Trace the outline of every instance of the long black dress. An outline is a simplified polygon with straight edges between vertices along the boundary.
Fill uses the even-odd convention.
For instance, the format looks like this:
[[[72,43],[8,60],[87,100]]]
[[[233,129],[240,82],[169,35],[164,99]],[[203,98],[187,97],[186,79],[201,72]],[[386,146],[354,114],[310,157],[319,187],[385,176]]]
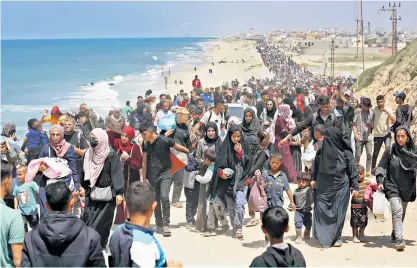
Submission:
[[[106,247],[111,227],[113,223],[114,214],[116,206],[116,195],[122,195],[124,191],[124,178],[120,158],[113,150],[111,150],[105,161],[102,171],[96,183],[96,187],[104,188],[110,186],[112,187],[113,199],[109,201],[94,201],[89,198],[88,197],[90,190],[89,185],[84,185],[84,189],[88,189],[87,192],[86,204],[83,216],[83,220],[86,224],[88,226],[96,230],[101,235],[101,245],[103,249]]]
[[[352,151],[348,145],[343,139],[341,131],[334,127],[330,127],[326,132],[326,136],[323,142],[323,146],[317,153],[313,168],[312,180],[316,181],[315,200],[313,231],[314,237],[319,240],[320,244],[325,248],[330,247],[341,237],[347,210],[349,204],[350,190],[350,184],[356,192],[358,188],[357,171]]]

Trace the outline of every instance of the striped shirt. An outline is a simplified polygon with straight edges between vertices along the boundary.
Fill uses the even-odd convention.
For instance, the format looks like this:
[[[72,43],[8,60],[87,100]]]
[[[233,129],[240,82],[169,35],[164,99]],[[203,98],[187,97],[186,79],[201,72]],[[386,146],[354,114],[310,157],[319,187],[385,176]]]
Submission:
[[[366,208],[367,206],[366,202],[364,200],[365,191],[367,187],[371,182],[367,180],[364,179],[362,182],[358,182],[359,187],[359,191],[357,196],[356,198],[352,197],[352,201],[351,202],[352,208]]]

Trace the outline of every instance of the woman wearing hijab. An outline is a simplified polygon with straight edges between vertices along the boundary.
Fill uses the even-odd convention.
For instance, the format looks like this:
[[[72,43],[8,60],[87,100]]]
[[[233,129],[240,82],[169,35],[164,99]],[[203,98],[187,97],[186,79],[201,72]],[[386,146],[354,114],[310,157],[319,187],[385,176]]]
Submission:
[[[89,136],[91,148],[87,150],[84,157],[83,185],[86,190],[86,206],[84,211],[83,220],[87,226],[91,227],[97,231],[101,237],[101,246],[105,250],[113,221],[114,213],[116,206],[121,204],[123,200],[124,188],[123,168],[118,154],[110,148],[108,141],[108,137],[106,133],[103,129],[96,128],[90,132]]]
[[[395,143],[392,145],[391,152],[384,152],[376,171],[376,177],[378,185],[378,189],[384,191],[386,197],[390,203],[391,209],[393,228],[391,235],[392,242],[396,242],[396,249],[401,252],[406,247],[403,238],[403,223],[405,216],[408,203],[416,201],[416,182],[417,160],[417,152],[411,136],[410,131],[407,127],[401,126],[395,130]]]
[[[250,156],[246,153],[250,150],[241,145],[244,144],[242,131],[238,125],[232,125],[228,130],[228,134],[220,147],[215,164],[213,178],[210,184],[208,191],[210,203],[217,204],[214,206],[224,206],[226,202],[234,232],[236,238],[241,239],[243,238],[242,230],[247,190],[246,180],[249,172],[251,160]]]
[[[267,164],[270,154],[268,148],[270,139],[269,134],[261,130],[260,129],[257,133],[258,142],[258,146],[252,162],[252,166],[249,172],[249,177],[251,178],[256,175],[261,175],[266,168],[267,170]],[[251,220],[247,223],[247,227],[255,226],[260,222],[255,216],[255,212],[249,208],[249,213]],[[247,192],[250,193],[250,187]]]
[[[134,140],[135,136],[135,132],[132,127],[128,126],[123,129],[121,134],[121,138],[115,140],[116,147],[115,150],[120,157],[122,165],[124,177],[124,192],[126,192],[129,185],[136,181],[140,181],[140,171],[142,167],[142,155],[140,147]],[[123,205],[118,206],[116,215],[115,224],[120,224],[124,223],[127,218],[127,208],[123,202]]]
[[[123,129],[126,125],[126,123],[125,119],[121,114],[120,110],[114,110],[106,119],[107,129],[107,133],[109,138],[109,142],[112,147],[112,148],[116,150],[116,139],[120,139],[121,134]]]
[[[260,118],[261,121],[264,129],[265,130],[267,129],[274,123],[277,110],[277,108],[275,102],[272,100],[268,100],[266,103],[266,109],[261,113]]]
[[[16,141],[17,141],[16,132],[16,125],[13,123],[7,123],[3,128],[1,135],[2,136],[6,137],[7,141],[9,145],[17,154],[20,161],[19,162],[20,165],[26,164],[25,154],[22,151],[20,147]],[[14,175],[15,171],[13,171]],[[15,175],[12,176],[15,177]]]
[[[278,107],[278,115],[275,122],[275,145],[273,149],[279,152],[283,155],[282,164],[282,170],[287,176],[290,182],[295,183],[297,175],[292,160],[291,152],[289,143],[285,143],[281,145],[278,143],[284,138],[294,129],[295,125],[294,119],[291,117],[292,113],[289,105],[283,104]]]
[[[294,98],[288,95],[283,101],[283,104],[289,105],[292,112],[292,118],[297,122],[301,122],[303,119],[303,115],[299,109],[295,106],[294,102]]]
[[[76,161],[76,157],[74,149],[72,145],[65,141],[64,136],[64,128],[60,125],[56,124],[51,127],[49,131],[50,137],[49,144],[45,145],[39,155],[39,158],[52,157],[62,158],[66,160],[68,166],[71,170],[72,174],[62,178],[59,178],[59,180],[64,180],[70,188],[74,193],[74,195],[77,195],[80,188],[79,181],[79,177],[77,173]],[[48,177],[42,175],[39,184],[40,189],[39,190],[40,207],[41,219],[48,211],[46,207],[46,194],[45,190],[47,183]],[[40,172],[44,171],[41,170],[44,165],[40,165]]]
[[[359,189],[358,182],[358,175],[351,147],[345,141],[339,128],[331,127],[325,131],[325,136],[322,146],[317,152],[313,165],[313,171],[311,185],[315,190],[314,227],[314,236],[320,243],[323,247],[327,248],[332,246],[337,247],[341,247],[343,242],[341,237],[349,201],[350,194],[349,191],[351,186],[353,189],[353,196],[356,197]]]
[[[255,111],[250,108],[246,108],[244,111],[244,117],[241,124],[240,123],[240,127],[242,131],[244,144],[242,145],[246,148],[248,148],[247,154],[253,156],[258,146],[258,140],[257,133],[261,128],[261,126],[257,117],[256,116]]]
[[[199,175],[203,176],[205,174],[207,167],[204,161],[204,152],[209,149],[214,148],[216,152],[216,156],[218,156],[218,152],[222,141],[219,136],[217,124],[214,122],[207,122],[205,129],[204,137],[199,140],[196,151],[195,159],[198,165],[199,169]],[[200,232],[205,232],[207,228],[207,195],[206,195],[209,184],[201,184],[196,181],[194,187],[199,187],[199,197],[197,209],[196,230]]]

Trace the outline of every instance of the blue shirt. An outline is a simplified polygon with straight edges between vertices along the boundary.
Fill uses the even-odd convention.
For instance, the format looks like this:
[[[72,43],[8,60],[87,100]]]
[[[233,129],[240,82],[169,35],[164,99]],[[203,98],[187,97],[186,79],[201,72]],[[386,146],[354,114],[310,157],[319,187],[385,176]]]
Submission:
[[[266,186],[267,204],[268,207],[279,206],[283,207],[282,206],[284,205],[284,200],[283,193],[285,190],[285,192],[289,190],[290,189],[287,177],[285,173],[281,171],[280,170],[277,174],[273,174],[269,171],[264,171],[263,175],[264,177]]]
[[[18,202],[18,206],[21,213],[21,214],[26,215],[34,215],[38,213],[37,209],[36,196],[39,192],[39,187],[36,182],[32,181],[20,185],[16,184],[13,191],[13,195],[17,198]]]

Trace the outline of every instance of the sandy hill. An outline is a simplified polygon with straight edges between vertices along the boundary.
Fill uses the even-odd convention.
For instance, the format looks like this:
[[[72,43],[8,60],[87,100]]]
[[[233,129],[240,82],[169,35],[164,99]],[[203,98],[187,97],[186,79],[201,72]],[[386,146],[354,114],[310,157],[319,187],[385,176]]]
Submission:
[[[417,38],[407,44],[407,46],[381,64],[366,70],[359,76],[359,82],[360,94],[369,97],[375,103],[377,95],[386,95],[386,100],[389,106],[396,109],[393,94],[398,91],[403,91],[407,94],[406,103],[412,105],[413,107],[417,107]],[[413,109],[414,117],[412,128],[415,143],[417,139],[417,118],[416,108]],[[353,88],[357,88],[355,84]]]

